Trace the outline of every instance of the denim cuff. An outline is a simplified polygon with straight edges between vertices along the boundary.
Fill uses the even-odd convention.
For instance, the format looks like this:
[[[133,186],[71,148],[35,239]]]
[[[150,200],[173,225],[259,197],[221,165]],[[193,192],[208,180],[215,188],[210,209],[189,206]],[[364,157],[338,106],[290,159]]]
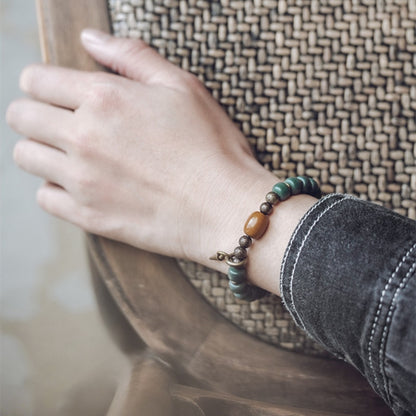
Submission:
[[[283,301],[296,323],[314,339],[335,355],[355,366],[368,380],[376,392],[381,395],[397,415],[415,414],[416,408],[416,324],[416,295],[416,222],[379,206],[348,195],[331,194],[317,202],[304,216],[297,227],[287,247],[281,270],[281,293]]]

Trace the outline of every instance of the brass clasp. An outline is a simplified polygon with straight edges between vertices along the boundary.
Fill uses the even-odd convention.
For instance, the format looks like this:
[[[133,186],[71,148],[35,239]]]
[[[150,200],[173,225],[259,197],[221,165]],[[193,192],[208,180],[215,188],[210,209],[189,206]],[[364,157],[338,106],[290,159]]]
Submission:
[[[210,260],[221,261],[225,261],[227,265],[238,268],[239,267],[244,267],[247,262],[247,259],[239,260],[235,258],[233,254],[229,254],[223,251],[218,251],[217,253],[209,258]]]

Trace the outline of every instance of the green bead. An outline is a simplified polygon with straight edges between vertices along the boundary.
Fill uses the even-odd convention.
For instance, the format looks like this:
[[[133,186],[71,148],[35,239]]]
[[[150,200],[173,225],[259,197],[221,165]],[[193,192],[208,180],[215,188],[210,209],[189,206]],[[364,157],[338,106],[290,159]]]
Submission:
[[[234,297],[238,298],[236,299],[245,300],[249,300],[250,298],[248,290],[247,292],[241,293],[233,293]]]
[[[238,268],[230,266],[227,273],[228,277],[233,283],[238,284],[239,284],[246,281],[246,270],[243,268]]]
[[[229,287],[233,293],[234,294],[243,294],[247,292],[248,288],[248,286],[246,282],[244,282],[237,284],[230,280],[229,283]]]
[[[319,186],[315,180],[311,178],[309,178],[311,185],[311,190],[310,195],[311,195],[319,199],[322,195],[321,191]]]
[[[257,300],[263,297],[268,294],[268,292],[258,287],[250,285],[248,285],[247,290],[243,293],[233,293],[236,298],[250,302]]]
[[[302,189],[302,193],[306,194],[310,194],[310,193],[312,189],[312,184],[309,177],[305,176],[298,176],[297,178],[301,181],[303,186]]]
[[[301,181],[298,178],[294,177],[288,177],[284,182],[288,185],[289,185],[291,189],[292,195],[296,195],[301,193],[302,191],[303,185]]]
[[[288,199],[291,195],[291,189],[288,185],[283,182],[278,182],[280,183],[275,184],[272,190],[273,190],[274,194],[275,192],[278,196],[280,201],[283,201]]]

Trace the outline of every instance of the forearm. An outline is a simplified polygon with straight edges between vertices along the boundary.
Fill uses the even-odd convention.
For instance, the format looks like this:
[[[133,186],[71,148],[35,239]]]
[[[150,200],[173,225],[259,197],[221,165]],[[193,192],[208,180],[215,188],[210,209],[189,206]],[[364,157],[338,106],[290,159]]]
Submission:
[[[408,219],[376,205],[345,195],[331,195],[318,203],[309,211],[297,228],[287,250],[282,269],[282,298],[296,322],[327,349],[352,364],[362,372],[373,387],[399,415],[414,414],[416,405],[416,326],[414,322],[416,283],[416,222]]]

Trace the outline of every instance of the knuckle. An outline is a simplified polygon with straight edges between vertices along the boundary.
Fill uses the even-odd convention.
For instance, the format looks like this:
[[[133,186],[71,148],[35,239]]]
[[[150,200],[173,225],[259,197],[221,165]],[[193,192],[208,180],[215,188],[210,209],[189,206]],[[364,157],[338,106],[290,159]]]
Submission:
[[[93,182],[89,176],[85,171],[81,172],[77,171],[77,172],[72,174],[72,179],[73,185],[79,193],[83,195],[87,189],[91,188],[92,182]]]
[[[82,225],[82,228],[91,232],[101,233],[102,223],[101,219],[101,215],[97,211],[97,210],[85,205],[80,207],[79,212],[79,220]]]
[[[100,71],[96,71],[94,72],[89,73],[90,79],[90,83],[91,85],[109,82],[110,74]]]
[[[194,74],[190,72],[184,71],[182,74],[184,81],[186,84],[195,85],[199,85],[200,83],[200,82],[197,76]]]
[[[100,109],[106,111],[110,111],[115,108],[120,100],[120,96],[119,87],[114,80],[104,74],[94,74],[92,78],[93,80],[90,88],[86,94],[86,102],[91,106],[96,109]]]
[[[197,91],[205,90],[205,88],[203,84],[196,75],[193,74],[189,72],[184,72],[182,75],[183,81],[182,81],[184,86],[190,90]]]
[[[110,238],[116,238],[117,235],[119,235],[119,227],[116,220],[115,221],[99,209],[95,207],[90,207],[84,206],[79,209],[79,217],[81,225],[83,229],[96,234]]]
[[[147,48],[148,46],[144,44],[145,43],[137,39],[127,39],[123,44],[123,51],[125,55],[130,56],[135,55],[141,52]]]
[[[75,154],[82,159],[89,159],[93,156],[94,152],[94,138],[96,134],[94,130],[87,127],[83,127],[83,128],[76,131],[68,138],[68,143],[70,143]]]
[[[120,45],[122,55],[128,60],[130,58],[137,58],[145,54],[152,53],[153,49],[140,39],[123,39]],[[121,68],[117,66],[122,64],[122,62],[115,62],[117,73]]]
[[[87,206],[89,201],[84,199],[90,195],[91,195],[92,191],[95,187],[96,182],[91,174],[85,169],[79,169],[72,173],[71,178],[72,183],[75,191],[84,201]]]
[[[110,67],[116,72],[120,74],[128,72],[130,67],[129,62],[147,62],[149,55],[156,53],[152,48],[143,41],[139,39],[133,39],[119,38],[117,39],[113,39],[118,50],[118,60],[114,57],[111,61]]]

